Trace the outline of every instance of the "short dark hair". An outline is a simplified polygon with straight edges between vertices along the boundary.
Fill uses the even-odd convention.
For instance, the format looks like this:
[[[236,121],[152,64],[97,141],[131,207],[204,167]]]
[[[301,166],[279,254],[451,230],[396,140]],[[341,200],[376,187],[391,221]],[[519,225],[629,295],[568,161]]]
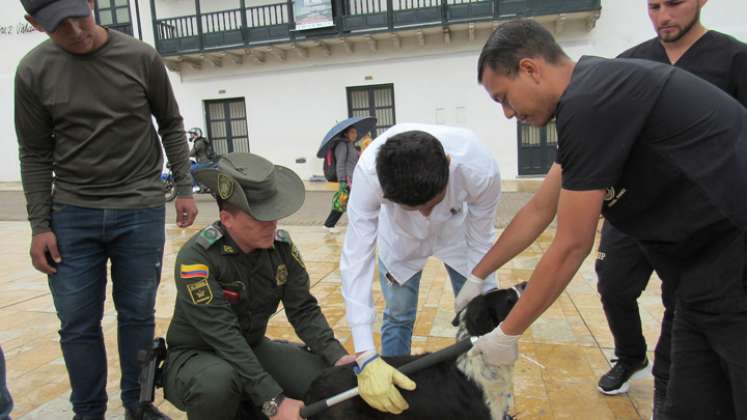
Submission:
[[[449,178],[449,162],[442,145],[434,136],[422,131],[414,130],[400,133],[388,139],[380,148],[377,155],[376,164],[377,175],[385,198],[395,203],[413,207],[424,204],[431,200],[445,189]]]
[[[478,83],[482,83],[482,75],[486,66],[495,72],[504,74],[509,77],[513,77],[518,73],[519,63],[523,58],[540,57],[552,64],[557,64],[561,58],[568,57],[555,40],[552,34],[540,24],[533,20],[527,19],[521,19],[500,24],[486,42],[478,59]]]

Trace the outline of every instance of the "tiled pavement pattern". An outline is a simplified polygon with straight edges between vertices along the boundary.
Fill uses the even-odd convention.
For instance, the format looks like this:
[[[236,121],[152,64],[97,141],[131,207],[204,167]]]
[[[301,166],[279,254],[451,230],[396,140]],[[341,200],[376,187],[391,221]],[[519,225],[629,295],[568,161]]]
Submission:
[[[612,342],[596,290],[596,280],[593,270],[593,255],[590,255],[559,300],[525,333],[520,342],[522,356],[517,364],[515,378],[515,412],[520,420],[539,419],[648,419],[651,413],[652,379],[650,375],[633,383],[630,394],[612,397],[603,396],[596,391],[597,378],[608,369]],[[9,387],[15,401],[14,419],[72,419],[67,376],[58,343],[58,323],[45,277],[32,269],[28,255],[30,233],[27,222],[0,222],[0,261],[4,274],[0,279],[0,341],[7,358]],[[311,277],[312,291],[321,303],[324,312],[340,340],[352,351],[350,332],[345,320],[337,265],[343,234],[328,234],[317,226],[285,226],[301,250]],[[455,331],[450,325],[453,314],[453,295],[447,282],[444,267],[435,260],[429,260],[423,276],[413,348],[414,353],[435,350],[452,343]],[[165,333],[174,306],[173,265],[178,249],[198,228],[181,229],[169,224],[164,261],[164,271],[157,303],[157,334]],[[110,298],[107,302],[104,323],[109,361],[108,391],[110,399],[107,419],[123,419],[118,387],[119,373],[116,346],[116,315]],[[528,278],[544,250],[549,246],[554,232],[549,229],[532,247],[498,271],[503,288]],[[640,300],[645,335],[651,348],[657,339],[662,312],[659,281],[653,279]],[[273,338],[296,339],[282,312],[272,319],[268,335]],[[163,399],[159,390],[157,403],[161,409],[176,419],[187,419]],[[378,289],[378,282],[374,282],[375,298],[380,320],[383,300]]]

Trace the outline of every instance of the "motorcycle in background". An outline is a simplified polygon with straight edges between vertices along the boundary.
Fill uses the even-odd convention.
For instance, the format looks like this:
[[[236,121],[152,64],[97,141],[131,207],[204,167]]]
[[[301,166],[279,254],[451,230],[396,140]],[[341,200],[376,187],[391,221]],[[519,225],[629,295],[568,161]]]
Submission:
[[[165,169],[162,173],[160,178],[161,180],[165,198],[165,202],[170,202],[174,200],[176,196],[176,191],[174,179],[170,163],[167,163]]]
[[[176,187],[174,178],[170,163],[167,163],[165,169],[161,175],[161,180],[164,192],[165,202],[172,202],[176,197]],[[198,184],[193,187],[193,193],[211,193],[210,189],[203,185]],[[196,163],[190,160],[192,169],[194,170]]]

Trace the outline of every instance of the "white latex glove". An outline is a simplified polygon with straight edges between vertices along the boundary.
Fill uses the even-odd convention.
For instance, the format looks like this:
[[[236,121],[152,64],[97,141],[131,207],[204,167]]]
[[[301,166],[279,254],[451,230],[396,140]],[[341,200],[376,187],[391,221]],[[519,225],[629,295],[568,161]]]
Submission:
[[[478,338],[470,352],[474,354],[481,354],[487,364],[495,366],[510,365],[514,364],[518,357],[518,345],[519,335],[516,336],[506,335],[501,328],[502,323],[492,331]]]
[[[455,298],[455,313],[459,313],[470,301],[481,294],[483,286],[483,280],[478,278],[474,274],[470,274],[466,281]]]

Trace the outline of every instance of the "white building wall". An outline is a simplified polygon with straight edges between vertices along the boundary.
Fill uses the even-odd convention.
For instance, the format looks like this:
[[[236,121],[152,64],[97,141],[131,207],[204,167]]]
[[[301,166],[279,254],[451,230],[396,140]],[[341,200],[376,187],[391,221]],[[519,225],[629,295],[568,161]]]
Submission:
[[[44,40],[46,36],[37,32],[30,32],[18,33],[18,28],[25,28],[24,11],[19,1],[4,1],[0,21],[0,50],[3,58],[0,62],[0,181],[15,181],[20,180],[20,170],[18,160],[18,152],[13,113],[13,99],[15,70],[20,59],[37,44]]]
[[[251,150],[295,170],[304,178],[321,173],[321,162],[314,156],[321,138],[334,123],[347,117],[346,87],[393,83],[397,122],[424,122],[463,126],[474,130],[499,160],[504,178],[509,179],[518,177],[516,121],[505,119],[499,109],[476,83],[476,59],[489,31],[478,31],[475,40],[469,41],[464,33],[454,32],[450,43],[446,44],[442,37],[429,36],[423,48],[413,39],[404,38],[400,49],[395,49],[391,42],[379,42],[375,53],[365,44],[356,44],[352,54],[333,48],[331,56],[323,56],[318,49],[311,49],[309,58],[301,58],[289,51],[285,63],[267,53],[265,63],[258,64],[247,58],[238,66],[226,59],[221,69],[204,62],[201,71],[184,66],[182,73],[172,73],[172,82],[187,126],[205,126],[203,100],[245,97]],[[610,57],[654,35],[646,13],[646,0],[603,0],[601,17],[591,31],[568,23],[557,37],[572,58],[585,54]],[[0,155],[0,181],[19,180],[17,148],[12,118],[12,85],[15,66],[22,56],[45,37],[41,34],[5,35],[0,30],[0,49],[6,58],[0,65],[0,147],[7,152]],[[708,3],[703,10],[702,20],[707,27],[725,32],[747,42],[747,4],[742,0],[722,0]],[[190,0],[157,0],[158,17],[194,14],[194,2]],[[0,18],[0,28],[22,22],[23,10],[18,2],[11,1]],[[139,0],[144,41],[154,44],[149,0]],[[202,11],[234,8],[237,0],[202,0]],[[138,31],[133,1],[132,6],[133,25]],[[295,159],[304,157],[308,163],[296,164]]]
[[[268,54],[265,64],[246,63],[240,66],[224,63],[224,69],[211,69],[206,63],[201,70],[184,70],[177,94],[186,124],[204,126],[203,100],[245,97],[251,150],[272,160],[295,170],[304,178],[321,173],[321,161],[314,156],[324,134],[337,122],[347,117],[346,87],[367,85],[394,84],[396,122],[422,122],[464,126],[475,130],[500,159],[503,170],[509,177],[516,172],[515,124],[496,118],[495,110],[476,81],[475,68],[477,40],[468,50],[444,52],[443,40],[428,39],[434,46],[423,51],[411,45],[415,40],[403,40],[402,50],[415,57],[404,58],[387,43],[381,42],[377,53],[370,53],[367,46],[357,45],[352,58],[342,51],[334,51],[331,57],[312,56],[308,59],[300,59],[289,53],[286,61],[298,64],[281,63]],[[296,158],[306,158],[306,164],[295,164]]]

